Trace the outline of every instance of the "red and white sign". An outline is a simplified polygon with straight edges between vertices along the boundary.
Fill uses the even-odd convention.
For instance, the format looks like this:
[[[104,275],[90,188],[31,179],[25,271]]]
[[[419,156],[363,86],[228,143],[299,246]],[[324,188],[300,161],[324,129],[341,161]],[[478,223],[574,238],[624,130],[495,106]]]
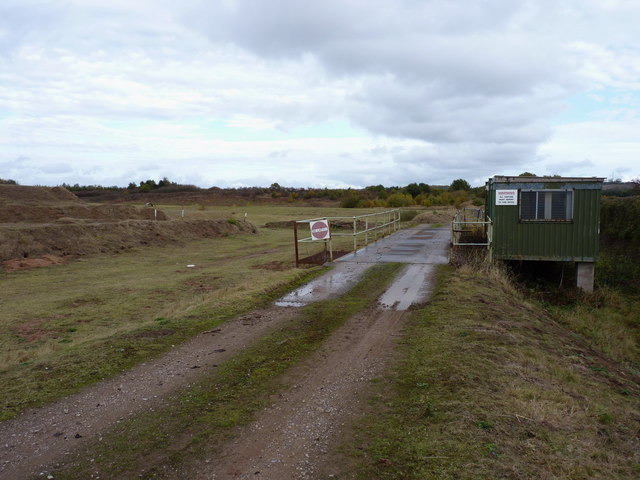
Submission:
[[[327,220],[318,220],[316,221],[309,222],[310,224],[311,236],[312,240],[325,240],[330,238],[329,224]]]
[[[496,205],[518,205],[518,189],[512,190],[496,190]]]

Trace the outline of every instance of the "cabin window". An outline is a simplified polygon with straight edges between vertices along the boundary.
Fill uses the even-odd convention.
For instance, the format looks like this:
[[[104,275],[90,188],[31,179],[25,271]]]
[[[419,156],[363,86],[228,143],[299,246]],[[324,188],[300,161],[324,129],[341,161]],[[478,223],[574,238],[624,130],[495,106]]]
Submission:
[[[524,221],[571,221],[573,218],[573,191],[569,190],[560,191],[556,190],[550,191],[546,190],[520,191],[520,219]]]

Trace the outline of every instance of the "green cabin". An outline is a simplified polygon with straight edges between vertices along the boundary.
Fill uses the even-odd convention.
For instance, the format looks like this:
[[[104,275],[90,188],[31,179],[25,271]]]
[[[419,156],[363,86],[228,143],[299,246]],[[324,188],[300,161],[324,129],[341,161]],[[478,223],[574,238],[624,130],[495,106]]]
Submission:
[[[578,267],[578,286],[590,292],[593,288],[593,277],[594,265],[598,255],[600,214],[600,197],[604,178],[549,177],[519,176],[495,176],[486,183],[487,195],[486,212],[492,228],[490,249],[493,258],[509,260],[530,260],[576,262]]]

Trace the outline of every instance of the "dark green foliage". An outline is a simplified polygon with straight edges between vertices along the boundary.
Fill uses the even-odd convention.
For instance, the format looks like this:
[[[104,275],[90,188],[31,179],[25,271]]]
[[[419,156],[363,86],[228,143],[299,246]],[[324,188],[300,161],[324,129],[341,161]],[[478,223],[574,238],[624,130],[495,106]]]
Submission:
[[[452,183],[449,188],[449,191],[457,191],[461,190],[465,191],[469,191],[471,190],[471,186],[470,185],[466,180],[462,179],[457,179],[452,182]]]
[[[632,245],[636,247],[640,246],[640,196],[622,198],[603,198],[601,208],[601,231],[603,236],[611,240],[619,240],[630,241]]]
[[[357,208],[360,200],[359,199],[355,194],[350,194],[346,196],[345,196],[339,205],[343,208]]]
[[[428,194],[432,191],[428,184],[422,183],[418,184],[416,183],[412,183],[408,185],[402,190],[406,193],[409,194],[414,198],[421,194]]]

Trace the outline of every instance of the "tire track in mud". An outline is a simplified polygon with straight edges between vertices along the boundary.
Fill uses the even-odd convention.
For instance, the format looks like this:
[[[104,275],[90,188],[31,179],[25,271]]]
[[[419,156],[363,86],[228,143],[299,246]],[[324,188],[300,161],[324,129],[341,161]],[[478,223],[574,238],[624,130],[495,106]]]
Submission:
[[[394,341],[402,327],[405,311],[381,310],[374,307],[354,316],[331,336],[320,349],[286,375],[283,381],[287,386],[273,401],[270,406],[258,414],[258,418],[250,425],[238,428],[233,440],[223,447],[222,451],[180,473],[190,478],[218,480],[258,478],[267,479],[314,479],[320,470],[330,468],[322,462],[338,439],[346,422],[357,415],[372,379],[382,374],[393,354]]]
[[[293,309],[270,307],[229,321],[210,331],[201,334],[155,359],[143,363],[115,377],[85,388],[79,392],[44,407],[28,409],[15,418],[0,424],[0,478],[20,479],[46,471],[46,465],[59,461],[74,452],[99,439],[104,432],[116,423],[140,412],[149,410],[162,405],[164,398],[181,388],[185,388],[216,368],[219,364],[241,351],[270,330],[292,318],[297,312]]]

